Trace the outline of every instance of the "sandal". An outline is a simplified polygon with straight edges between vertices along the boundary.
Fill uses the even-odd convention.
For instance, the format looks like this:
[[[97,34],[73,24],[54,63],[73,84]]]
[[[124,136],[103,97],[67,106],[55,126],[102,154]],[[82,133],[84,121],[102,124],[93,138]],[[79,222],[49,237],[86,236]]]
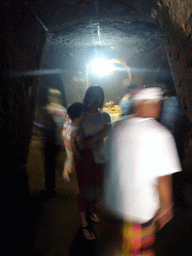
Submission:
[[[84,233],[84,238],[87,240],[91,241],[95,241],[95,239],[94,237],[93,239],[93,234],[94,236],[95,237],[94,233],[93,232],[93,230],[91,226],[89,225],[86,227],[82,227],[81,229],[82,231],[85,230],[89,232],[90,237],[92,237],[92,239],[90,239],[86,238],[84,232],[83,235]]]
[[[90,213],[89,216],[89,218],[93,223],[98,224],[100,222],[98,216],[96,214],[92,213]]]

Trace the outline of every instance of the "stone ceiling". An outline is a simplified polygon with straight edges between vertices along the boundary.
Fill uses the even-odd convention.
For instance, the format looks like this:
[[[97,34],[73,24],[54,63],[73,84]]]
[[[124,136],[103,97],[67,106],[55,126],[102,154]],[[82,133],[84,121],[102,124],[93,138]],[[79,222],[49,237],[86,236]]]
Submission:
[[[34,10],[43,23],[49,30],[43,56],[43,63],[52,68],[60,68],[69,71],[72,66],[75,71],[75,66],[83,66],[86,62],[90,61],[95,52],[107,56],[112,59],[117,58],[129,65],[134,62],[134,68],[156,69],[169,70],[165,48],[164,38],[159,26],[150,19],[140,15],[133,5],[131,1],[114,1],[110,0],[102,1],[89,1],[64,1],[60,2],[54,1],[51,6],[51,1],[41,1],[34,6]],[[78,65],[81,61],[82,65]]]
[[[100,49],[105,49],[112,54],[109,54],[114,57],[119,56],[117,57],[126,61],[134,54],[141,54],[145,55],[155,50],[157,51],[164,51],[164,55],[165,54],[163,37],[159,28],[157,25],[145,22],[139,20],[135,20],[128,22],[116,21],[115,23],[112,21],[99,22],[95,23],[94,21],[90,20],[77,25],[69,27],[63,29],[58,32],[49,35],[45,49],[45,61],[49,63],[53,63],[54,61],[52,56],[62,56],[62,51],[65,56],[70,52],[74,52],[75,55],[78,52],[74,49],[84,48],[89,49],[96,49],[99,51],[103,51]],[[55,62],[60,63],[58,58]]]
[[[77,47],[94,46],[98,45],[104,47],[115,48],[119,46],[126,47],[133,47],[133,50],[141,50],[148,49],[149,51],[153,48],[163,44],[163,37],[158,25],[142,17],[140,17],[136,10],[127,2],[131,1],[93,1],[63,1],[56,9],[49,20],[47,18],[48,14],[40,14],[39,6],[34,7],[37,14],[48,27],[50,32],[47,43],[49,48],[52,45],[64,45],[68,47]],[[74,2],[80,2],[81,4],[78,9]],[[41,5],[46,5],[47,1],[40,1]],[[97,8],[92,4],[97,2]]]
[[[103,57],[106,59],[116,59],[127,65],[131,69],[132,81],[140,85],[148,83],[153,83],[158,76],[165,83],[172,81],[166,54],[164,38],[159,25],[155,23],[153,19],[140,14],[131,1],[100,0],[64,1],[55,0],[45,1],[41,0],[32,5],[34,13],[39,21],[48,33],[42,60],[43,68],[51,72],[59,74],[65,86],[66,97],[71,99],[70,102],[76,99],[78,94],[85,94],[76,89],[73,81],[82,79],[85,83],[85,79],[80,77],[82,73],[86,73],[86,65],[96,57]],[[115,97],[116,93],[120,96],[123,92],[117,88],[122,87],[122,80],[116,87],[111,98]],[[116,77],[113,82],[117,84],[121,77]],[[47,86],[48,78],[46,80],[42,86]],[[73,96],[69,90],[69,84],[73,91]],[[48,81],[54,81],[51,77]],[[55,82],[50,82],[50,86]]]

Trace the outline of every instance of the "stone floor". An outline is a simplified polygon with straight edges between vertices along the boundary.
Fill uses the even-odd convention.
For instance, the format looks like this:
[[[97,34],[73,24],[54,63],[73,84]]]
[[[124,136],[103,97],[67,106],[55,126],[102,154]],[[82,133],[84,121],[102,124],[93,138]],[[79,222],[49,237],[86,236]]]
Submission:
[[[58,157],[58,162],[56,174],[56,196],[43,194],[44,184],[43,162],[41,145],[38,141],[33,141],[31,147],[28,162],[28,170],[30,191],[32,196],[35,214],[34,231],[35,233],[33,246],[34,250],[34,255],[57,256],[81,255],[81,251],[85,255],[105,256],[112,255],[118,255],[118,246],[121,241],[120,229],[121,225],[120,221],[113,218],[108,213],[104,211],[99,214],[100,220],[100,224],[95,224],[94,228],[97,239],[95,243],[85,241],[80,230],[81,224],[77,204],[77,193],[76,178],[74,172],[71,176],[71,182],[65,182],[62,177],[63,160],[65,156],[65,151],[61,152]],[[157,235],[156,246],[156,256],[180,255],[185,256],[191,255],[192,251],[192,208],[188,207],[178,206],[174,209],[175,214],[171,222],[166,225]],[[189,193],[192,193],[187,190],[186,194],[190,203]],[[186,165],[189,171],[190,167],[190,160]]]

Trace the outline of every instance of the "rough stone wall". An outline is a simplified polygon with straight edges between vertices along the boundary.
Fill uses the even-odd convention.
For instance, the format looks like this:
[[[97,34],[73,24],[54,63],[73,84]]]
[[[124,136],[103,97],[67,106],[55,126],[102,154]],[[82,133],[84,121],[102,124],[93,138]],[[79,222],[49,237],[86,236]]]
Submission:
[[[39,69],[41,64],[41,57],[45,39],[45,34],[41,26],[35,18],[32,12],[25,2],[17,0],[18,1],[1,1],[0,6],[1,10],[0,23],[0,94],[0,113],[1,167],[1,180],[3,184],[2,199],[3,218],[4,222],[3,228],[4,240],[2,249],[9,255],[18,251],[20,255],[30,255],[33,246],[34,232],[33,234],[34,224],[33,208],[29,196],[28,180],[26,166],[27,157],[30,144],[35,106],[36,95],[38,84],[38,77],[32,76],[19,76],[20,72]],[[12,76],[12,72],[18,72],[18,76]]]
[[[153,0],[151,1],[137,0],[134,1],[135,6],[138,10],[146,15],[146,17],[151,17],[159,23],[163,32],[165,36],[166,42],[166,47],[169,63],[175,86],[178,98],[184,109],[187,113],[192,122],[192,0]]]
[[[1,39],[1,53],[0,57],[1,69],[0,108],[0,127],[1,147],[3,148],[2,161],[5,162],[6,168],[10,171],[9,175],[10,189],[13,184],[15,189],[16,184],[20,190],[27,187],[26,174],[26,163],[30,144],[35,106],[37,88],[38,88],[38,76],[23,76],[20,72],[39,69],[41,64],[41,57],[45,39],[45,33],[41,26],[35,17],[29,6],[24,3],[24,1],[8,1],[10,2],[1,1],[1,8],[2,12],[1,21]],[[18,183],[14,181],[18,179]]]
[[[158,4],[157,14],[157,18],[166,37],[166,41],[168,57],[174,82],[178,97],[183,107],[187,112],[192,121],[192,56],[192,2],[189,0],[184,1],[178,0],[167,1],[159,1]]]
[[[166,41],[168,57],[174,82],[178,97],[183,107],[187,112],[192,121],[192,2],[189,0],[181,1],[183,0],[173,0],[171,1],[166,0],[157,2],[159,6],[157,16],[162,29],[166,37]]]

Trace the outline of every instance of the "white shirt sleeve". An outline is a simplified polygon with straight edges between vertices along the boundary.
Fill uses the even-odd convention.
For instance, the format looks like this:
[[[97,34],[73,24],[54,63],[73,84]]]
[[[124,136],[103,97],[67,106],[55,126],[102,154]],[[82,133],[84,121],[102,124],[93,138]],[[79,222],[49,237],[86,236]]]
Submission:
[[[175,141],[172,135],[169,131],[165,130],[159,137],[157,141],[156,142],[158,146],[157,148],[157,152],[156,152],[159,157],[157,161],[157,176],[162,176],[172,174],[176,172],[178,172],[182,170],[178,154]]]

